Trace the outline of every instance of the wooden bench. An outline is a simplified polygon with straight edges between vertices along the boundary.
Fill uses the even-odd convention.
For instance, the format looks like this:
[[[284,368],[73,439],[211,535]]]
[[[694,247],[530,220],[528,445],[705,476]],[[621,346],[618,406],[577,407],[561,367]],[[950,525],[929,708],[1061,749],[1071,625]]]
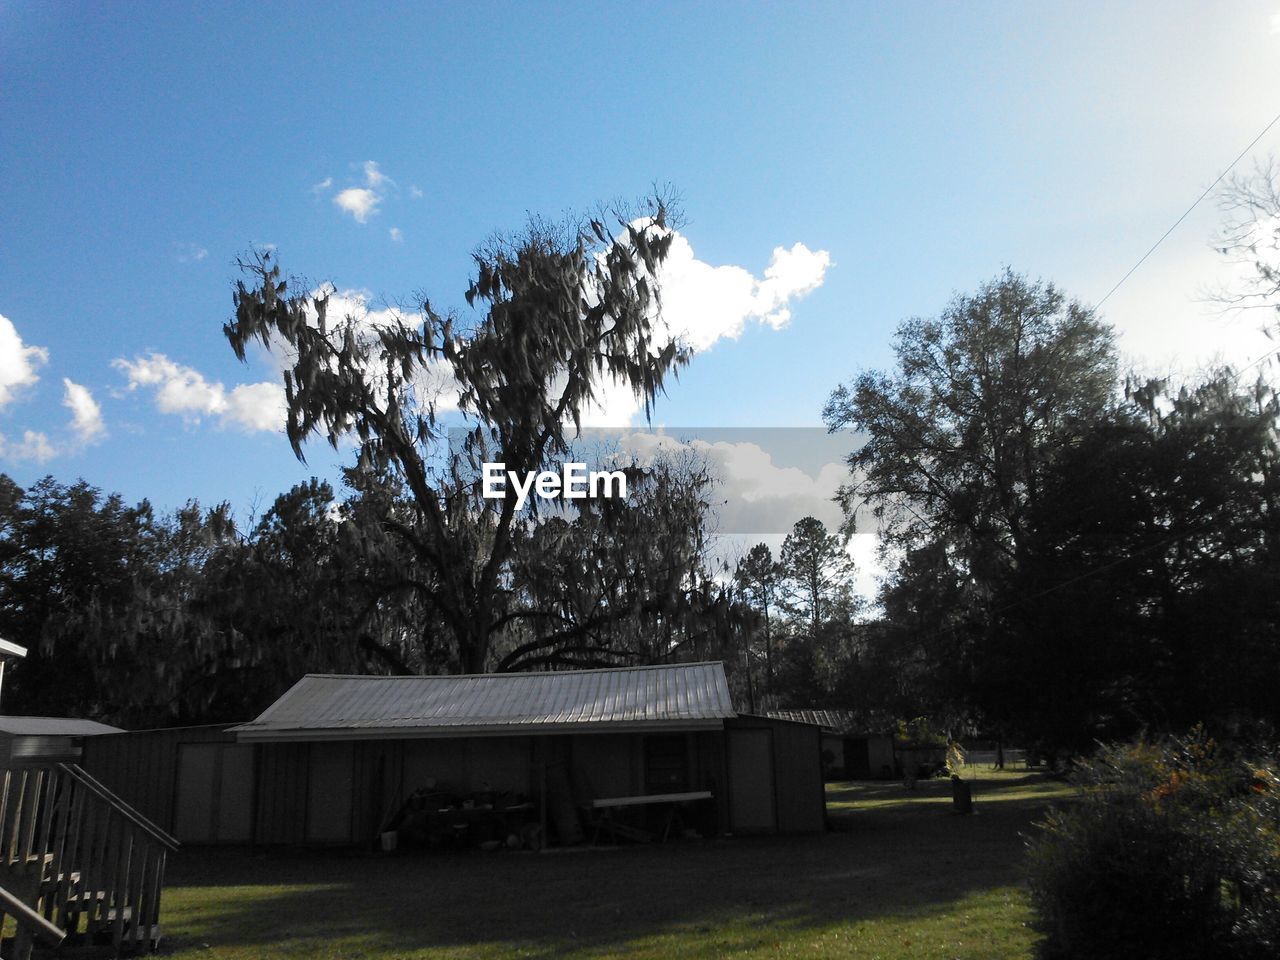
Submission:
[[[591,802],[591,809],[596,815],[592,843],[596,844],[602,831],[607,831],[614,840],[627,839],[639,842],[647,842],[654,838],[650,832],[618,822],[613,813],[621,809],[650,806],[666,806],[668,810],[660,841],[667,839],[676,820],[680,818],[679,809],[684,804],[713,799],[710,791],[691,791],[687,792],[596,799]]]

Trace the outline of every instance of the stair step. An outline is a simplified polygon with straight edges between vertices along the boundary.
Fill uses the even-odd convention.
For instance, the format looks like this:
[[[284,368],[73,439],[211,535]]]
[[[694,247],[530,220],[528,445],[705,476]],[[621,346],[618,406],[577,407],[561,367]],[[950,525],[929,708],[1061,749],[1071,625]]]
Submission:
[[[74,888],[79,886],[81,879],[81,873],[78,871],[74,871],[69,874],[63,873],[59,873],[44,880],[41,885],[41,893],[43,894],[54,890],[65,883],[70,888]]]
[[[68,904],[86,903],[100,901],[106,899],[107,895],[107,891],[103,890],[95,891],[81,891],[66,899]]]

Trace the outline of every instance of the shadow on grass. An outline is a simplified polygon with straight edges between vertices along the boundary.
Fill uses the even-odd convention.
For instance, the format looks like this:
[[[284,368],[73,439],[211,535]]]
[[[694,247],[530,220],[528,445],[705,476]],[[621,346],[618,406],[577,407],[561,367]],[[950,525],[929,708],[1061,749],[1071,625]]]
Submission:
[[[547,957],[631,952],[634,943],[675,934],[692,955],[711,955],[765,945],[795,932],[890,917],[927,917],[945,913],[966,898],[1020,883],[1023,835],[1045,807],[1044,799],[1013,795],[1028,784],[1009,785],[1010,799],[979,805],[976,817],[956,817],[931,801],[933,790],[882,809],[873,805],[905,792],[901,784],[839,786],[829,798],[852,805],[831,812],[837,830],[821,836],[747,839],[539,855],[494,853],[389,857],[187,851],[172,864],[165,920],[177,951],[208,946],[254,957],[275,948],[290,955],[321,953],[373,956],[438,951],[443,955]]]

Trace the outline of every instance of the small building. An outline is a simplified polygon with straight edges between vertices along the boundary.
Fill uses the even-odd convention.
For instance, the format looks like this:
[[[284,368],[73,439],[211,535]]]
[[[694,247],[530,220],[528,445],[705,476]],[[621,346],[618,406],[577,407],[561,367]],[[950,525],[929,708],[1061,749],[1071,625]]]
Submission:
[[[861,729],[853,711],[818,709],[781,709],[768,711],[768,717],[810,724],[820,727],[822,740],[823,774],[826,779],[891,779],[896,776],[898,767],[893,736],[886,734],[874,734]]]
[[[587,830],[594,814],[617,807],[642,807],[659,797],[696,797],[699,834],[820,832],[826,823],[818,728],[777,718],[740,716],[733,709],[722,664],[716,662],[579,671],[451,676],[305,676],[254,721],[245,724],[130,733],[94,739],[83,761],[88,770],[186,843],[372,843],[415,797],[449,794],[475,806],[534,810],[549,838],[573,843],[575,821]]]
[[[0,716],[0,766],[26,762],[78,762],[81,757],[85,738],[124,732],[119,728],[89,720],[64,718],[13,716]]]
[[[119,728],[84,719],[0,715],[0,766],[23,763],[56,762],[77,762],[81,756],[84,738],[122,732]],[[19,661],[27,655],[27,648],[0,638],[0,694],[2,690],[5,668],[9,661]]]

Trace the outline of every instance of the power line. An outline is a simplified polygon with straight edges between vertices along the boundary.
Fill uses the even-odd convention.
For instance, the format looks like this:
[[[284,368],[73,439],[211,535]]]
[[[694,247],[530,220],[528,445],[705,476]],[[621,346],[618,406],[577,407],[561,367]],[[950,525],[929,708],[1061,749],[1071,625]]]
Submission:
[[[1217,186],[1241,159],[1245,157],[1280,120],[1280,114],[1277,114],[1250,143],[1196,199],[1168,229],[1094,306],[1095,310],[1100,308],[1152,254],[1164,241]]]

